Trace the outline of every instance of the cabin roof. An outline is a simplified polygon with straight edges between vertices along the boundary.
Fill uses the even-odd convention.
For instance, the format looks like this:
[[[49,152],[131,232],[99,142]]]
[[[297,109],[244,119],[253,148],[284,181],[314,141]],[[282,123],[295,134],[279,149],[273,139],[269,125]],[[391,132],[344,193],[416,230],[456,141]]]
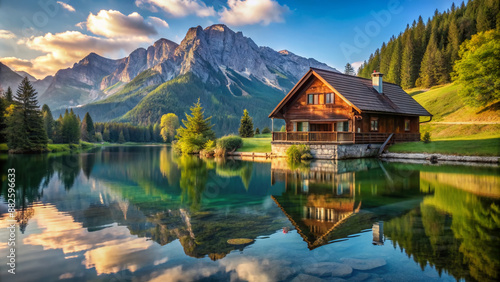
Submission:
[[[268,117],[277,117],[278,112],[297,94],[302,91],[302,86],[314,76],[322,81],[336,93],[343,98],[357,110],[363,112],[372,112],[389,113],[401,115],[433,116],[399,86],[393,83],[383,82],[383,95],[379,94],[372,86],[372,80],[355,76],[315,68],[311,68],[299,81],[278,105]]]

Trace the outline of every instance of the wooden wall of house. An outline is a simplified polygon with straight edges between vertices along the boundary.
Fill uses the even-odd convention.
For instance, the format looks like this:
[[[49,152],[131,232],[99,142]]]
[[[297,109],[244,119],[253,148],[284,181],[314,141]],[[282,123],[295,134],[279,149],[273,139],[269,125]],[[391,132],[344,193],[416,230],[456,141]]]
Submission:
[[[350,119],[350,115],[352,111],[352,107],[350,106],[341,98],[338,95],[334,94],[334,104],[325,104],[311,105],[307,103],[308,94],[320,94],[333,93],[330,88],[325,85],[318,78],[313,78],[313,82],[294,99],[284,110],[284,115],[286,123],[287,131],[293,131],[293,121],[299,120],[308,121],[316,120],[320,121],[336,119]]]
[[[371,132],[371,118],[373,117],[378,118],[378,131],[375,132],[384,133],[419,133],[419,117],[413,116],[401,116],[397,115],[377,114],[362,114],[362,120],[356,120],[356,125],[355,132],[358,132],[358,128],[360,128],[362,132]],[[405,121],[406,119],[410,120],[410,131],[405,131]]]

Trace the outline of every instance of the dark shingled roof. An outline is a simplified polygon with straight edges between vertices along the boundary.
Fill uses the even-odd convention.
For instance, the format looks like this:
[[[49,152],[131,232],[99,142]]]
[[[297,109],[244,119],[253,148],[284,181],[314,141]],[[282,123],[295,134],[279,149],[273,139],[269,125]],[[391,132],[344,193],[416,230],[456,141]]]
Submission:
[[[409,95],[398,85],[386,82],[383,82],[383,95],[380,94],[373,88],[371,79],[363,78],[315,68],[311,68],[310,70],[301,80],[303,79],[312,71],[314,75],[318,76],[329,84],[357,108],[362,111],[388,113],[406,115],[431,116],[431,114]],[[274,115],[286,102],[290,98],[289,95],[293,95],[295,87],[273,111],[270,116]]]

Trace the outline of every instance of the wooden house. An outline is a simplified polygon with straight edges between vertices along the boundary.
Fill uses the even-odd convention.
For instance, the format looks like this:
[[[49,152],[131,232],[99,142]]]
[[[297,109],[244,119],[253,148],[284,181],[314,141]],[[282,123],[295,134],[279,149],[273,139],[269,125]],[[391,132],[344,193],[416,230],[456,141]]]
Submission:
[[[273,121],[273,127],[275,118],[285,120],[286,126],[286,132],[272,132],[273,152],[279,152],[289,144],[306,143],[310,145],[336,145],[363,144],[382,144],[392,135],[392,142],[420,141],[419,122],[419,116],[428,116],[432,118],[431,114],[403,90],[400,86],[383,81],[383,74],[374,71],[371,80],[355,76],[347,75],[337,72],[311,68],[299,81],[277,106],[269,116]],[[364,154],[347,155],[347,157],[364,157]],[[335,155],[333,158],[344,158]]]

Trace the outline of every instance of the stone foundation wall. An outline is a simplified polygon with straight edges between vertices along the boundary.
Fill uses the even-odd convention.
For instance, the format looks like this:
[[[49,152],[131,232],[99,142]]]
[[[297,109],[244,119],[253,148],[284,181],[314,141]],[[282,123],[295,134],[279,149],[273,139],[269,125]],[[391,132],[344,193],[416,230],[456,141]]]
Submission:
[[[310,147],[311,155],[316,159],[346,159],[361,158],[372,157],[376,156],[381,145],[382,144],[345,144],[341,145],[333,144],[325,144],[303,143],[279,142],[272,142],[272,155],[279,157],[286,157],[286,150],[292,145],[304,144]]]

